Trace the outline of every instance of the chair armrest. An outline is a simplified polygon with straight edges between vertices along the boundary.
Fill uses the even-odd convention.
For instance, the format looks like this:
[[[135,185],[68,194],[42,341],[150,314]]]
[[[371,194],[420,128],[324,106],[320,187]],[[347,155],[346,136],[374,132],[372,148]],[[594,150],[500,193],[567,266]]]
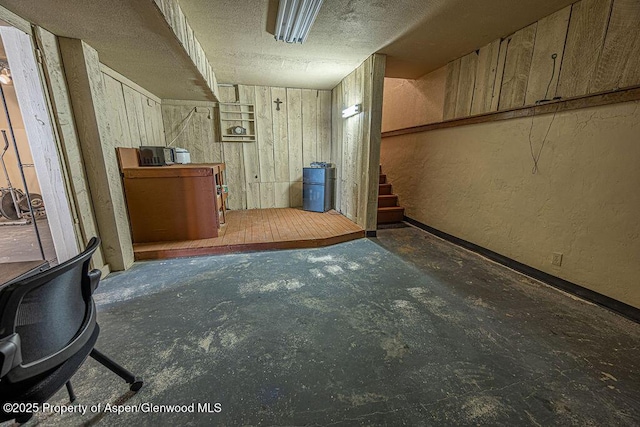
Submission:
[[[20,346],[20,339],[18,333],[14,333],[4,338],[0,339],[0,378],[4,377],[7,373],[20,364],[22,361]]]
[[[90,294],[92,295],[97,288],[98,287],[101,276],[101,271],[98,269],[93,269],[95,270],[91,270],[88,274],[89,278]]]

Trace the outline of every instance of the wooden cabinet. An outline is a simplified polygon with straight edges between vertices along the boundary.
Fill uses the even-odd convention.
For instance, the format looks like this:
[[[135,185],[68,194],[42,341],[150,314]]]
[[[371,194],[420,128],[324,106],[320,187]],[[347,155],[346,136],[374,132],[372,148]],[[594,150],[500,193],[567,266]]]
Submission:
[[[156,167],[137,167],[123,170],[123,180],[133,240],[134,243],[165,241],[193,240],[217,237],[220,223],[218,206],[223,204],[217,192],[216,178],[220,176],[220,164],[208,164],[206,165],[187,165]]]
[[[222,189],[224,185],[223,172],[226,166],[222,163],[210,164],[195,164],[149,167],[132,166],[122,159],[127,155],[119,151],[122,176],[132,235],[133,243],[142,243],[162,241],[178,241],[204,239],[217,237],[221,219],[224,220],[226,195],[218,193],[218,188]]]

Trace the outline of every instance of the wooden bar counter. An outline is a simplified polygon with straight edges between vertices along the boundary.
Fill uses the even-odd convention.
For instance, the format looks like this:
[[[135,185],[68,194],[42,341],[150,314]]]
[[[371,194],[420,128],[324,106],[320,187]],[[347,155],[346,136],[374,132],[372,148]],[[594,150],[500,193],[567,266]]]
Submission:
[[[134,243],[194,240],[217,237],[220,224],[219,209],[224,209],[224,199],[217,192],[217,185],[222,185],[222,172],[226,166],[222,163],[213,164],[193,164],[150,167],[122,167],[122,174],[133,240]]]

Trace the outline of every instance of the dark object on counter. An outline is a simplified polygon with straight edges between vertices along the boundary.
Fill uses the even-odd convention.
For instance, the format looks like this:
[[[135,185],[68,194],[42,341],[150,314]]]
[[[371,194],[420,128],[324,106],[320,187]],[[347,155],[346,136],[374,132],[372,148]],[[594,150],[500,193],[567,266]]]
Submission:
[[[176,162],[176,154],[174,148],[159,146],[140,146],[139,151],[139,162],[140,166],[162,166],[171,165]]]

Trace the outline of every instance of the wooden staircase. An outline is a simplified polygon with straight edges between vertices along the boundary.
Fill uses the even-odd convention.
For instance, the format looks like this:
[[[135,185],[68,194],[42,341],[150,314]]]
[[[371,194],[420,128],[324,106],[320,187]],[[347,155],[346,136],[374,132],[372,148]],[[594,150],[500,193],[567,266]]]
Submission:
[[[387,178],[385,174],[382,174],[382,169],[380,165],[379,188],[377,216],[377,221],[378,225],[383,224],[388,224],[402,222],[404,218],[404,208],[398,205],[398,196],[392,193],[392,185],[387,182]]]

